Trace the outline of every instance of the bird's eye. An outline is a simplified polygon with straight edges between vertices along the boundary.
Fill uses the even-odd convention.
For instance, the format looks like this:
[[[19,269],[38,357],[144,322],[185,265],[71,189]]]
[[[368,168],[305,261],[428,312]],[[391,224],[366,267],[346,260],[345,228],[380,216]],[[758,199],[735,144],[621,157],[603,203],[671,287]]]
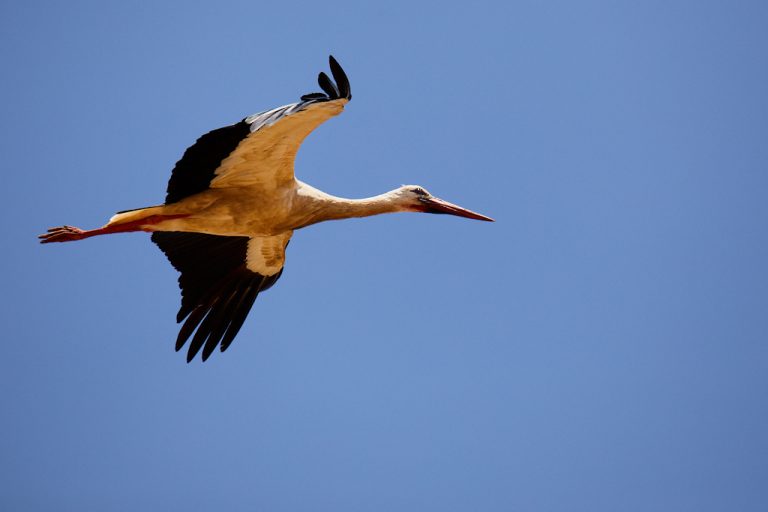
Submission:
[[[417,187],[413,189],[413,191],[414,193],[420,196],[424,196],[428,195],[426,191],[422,188],[421,187]]]

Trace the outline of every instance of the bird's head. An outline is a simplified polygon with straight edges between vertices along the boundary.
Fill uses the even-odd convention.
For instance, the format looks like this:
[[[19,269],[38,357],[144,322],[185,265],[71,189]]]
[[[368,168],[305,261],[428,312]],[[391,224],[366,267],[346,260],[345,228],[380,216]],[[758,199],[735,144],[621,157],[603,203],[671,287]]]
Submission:
[[[431,194],[421,186],[415,185],[404,185],[394,191],[398,203],[407,211],[438,214],[448,214],[473,219],[493,222],[494,219],[461,207],[436,197]]]

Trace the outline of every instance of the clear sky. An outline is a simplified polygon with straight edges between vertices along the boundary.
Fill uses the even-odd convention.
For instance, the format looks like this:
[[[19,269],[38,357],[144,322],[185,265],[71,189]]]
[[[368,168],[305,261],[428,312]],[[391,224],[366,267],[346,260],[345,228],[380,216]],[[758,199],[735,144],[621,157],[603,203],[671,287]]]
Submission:
[[[768,500],[768,12],[765,2],[700,1],[394,2],[3,2],[0,8],[0,153],[3,157],[1,359],[0,509],[29,511],[227,510],[232,511],[764,511]],[[345,111],[309,137],[297,160],[297,177],[336,195],[361,198],[413,182],[446,199],[497,218],[495,225],[444,216],[405,214],[316,225],[293,235],[282,280],[260,297],[230,351],[188,364],[173,348],[179,299],[175,272],[145,234],[113,235],[70,244],[39,246],[35,235],[61,223],[97,228],[116,211],[160,203],[175,160],[200,134],[312,92],[332,52],[350,76],[354,98]]]

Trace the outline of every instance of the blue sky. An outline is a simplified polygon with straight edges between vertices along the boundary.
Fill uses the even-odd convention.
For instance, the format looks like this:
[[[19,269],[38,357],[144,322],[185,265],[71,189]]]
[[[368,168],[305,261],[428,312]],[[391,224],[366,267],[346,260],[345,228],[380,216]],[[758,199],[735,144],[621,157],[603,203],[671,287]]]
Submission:
[[[112,510],[596,511],[763,510],[768,499],[768,165],[768,9],[763,2],[515,2],[446,4],[396,1],[384,3],[210,2],[7,2],[0,6],[0,56],[3,66],[0,150],[4,158],[2,357],[1,361],[0,505],[6,510]],[[161,203],[172,164],[200,134],[310,93],[332,52],[350,75],[354,98],[344,113],[310,135],[297,159],[297,176],[337,196],[368,197],[408,182],[497,219],[495,224],[438,216],[405,214],[317,225],[295,234],[281,281],[260,298],[229,352],[187,365],[173,349],[179,298],[175,272],[145,234],[114,235],[71,244],[39,246],[35,236],[54,225],[100,226],[114,211]]]

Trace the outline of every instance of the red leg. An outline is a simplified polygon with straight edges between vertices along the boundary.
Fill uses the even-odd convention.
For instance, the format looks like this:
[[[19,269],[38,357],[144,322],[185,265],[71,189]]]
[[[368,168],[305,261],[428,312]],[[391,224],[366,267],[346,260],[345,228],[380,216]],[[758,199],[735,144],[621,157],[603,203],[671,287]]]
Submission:
[[[99,235],[124,232],[143,231],[152,231],[146,227],[167,220],[185,217],[189,215],[184,214],[180,215],[154,215],[135,221],[89,230],[85,230],[67,225],[48,229],[47,233],[38,236],[41,243],[63,242],[79,240]]]
[[[61,242],[79,240],[86,237],[86,232],[79,228],[64,225],[64,226],[48,229],[47,233],[39,235],[38,237],[41,243]]]

